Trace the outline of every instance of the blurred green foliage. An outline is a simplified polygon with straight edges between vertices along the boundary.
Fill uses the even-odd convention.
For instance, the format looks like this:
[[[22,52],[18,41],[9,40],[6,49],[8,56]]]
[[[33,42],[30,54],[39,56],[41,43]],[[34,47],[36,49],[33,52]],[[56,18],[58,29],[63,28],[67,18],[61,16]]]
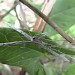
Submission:
[[[30,74],[31,75],[35,75],[37,73],[39,75],[56,75],[56,73],[60,72],[58,68],[59,67],[56,67],[50,64],[51,63],[44,64],[46,65],[41,65],[38,60],[39,60],[40,57],[44,56],[43,52],[44,53],[43,49],[41,49],[34,44],[35,43],[29,43],[31,44],[24,45],[12,46],[8,47],[4,46],[6,47],[0,47],[0,59],[3,63],[7,63],[11,65],[21,66],[22,67],[26,69]],[[57,24],[67,33],[72,36],[75,37],[75,16],[74,18],[75,14],[75,0],[57,0],[57,1],[54,7],[50,16],[49,17]],[[27,40],[26,38],[14,31],[10,29],[7,30],[7,29],[3,31],[3,33],[1,32],[1,28],[0,30],[0,42],[4,42],[19,41]],[[58,33],[56,31],[49,26],[47,25],[45,28],[44,34],[45,33],[50,37],[53,39],[55,39],[54,41],[56,41],[56,39],[62,39],[61,38],[60,34],[59,36]],[[71,64],[67,67],[66,67],[62,74],[63,75],[75,75],[75,64]],[[4,20],[12,24],[13,26],[14,24],[14,20],[15,22],[16,17],[10,13],[9,15],[4,18]],[[58,47],[54,48],[53,47],[51,49],[59,50],[67,54],[67,53],[75,55],[75,54],[74,50],[73,52],[68,51],[68,48],[67,50],[63,48]],[[35,7],[40,10],[42,5],[43,4],[38,5],[34,4],[31,0],[28,0],[29,3]],[[49,38],[45,40],[42,40],[48,43],[47,45],[49,44],[52,46],[53,46],[53,44],[57,46],[57,44],[55,42],[51,44],[50,43],[51,43],[51,41]],[[3,23],[3,27],[7,27],[8,29],[8,26],[4,24]],[[29,32],[30,35],[34,35],[34,32],[33,34]],[[0,65],[0,69],[2,68]],[[7,11],[6,9],[5,13]],[[17,36],[19,37],[16,37]]]
[[[62,74],[63,75],[75,75],[75,63],[71,63],[73,64],[70,64],[67,66]]]

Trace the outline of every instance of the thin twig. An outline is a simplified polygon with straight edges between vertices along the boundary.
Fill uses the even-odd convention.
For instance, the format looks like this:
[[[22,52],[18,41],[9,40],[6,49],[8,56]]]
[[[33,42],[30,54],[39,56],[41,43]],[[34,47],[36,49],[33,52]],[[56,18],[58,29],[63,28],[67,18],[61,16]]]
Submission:
[[[22,24],[21,20],[20,20],[18,15],[17,12],[16,7],[14,10],[16,14],[16,16],[20,24],[21,26]]]
[[[46,22],[39,16],[38,17],[36,21],[34,26],[33,27],[33,31],[43,32],[44,28]],[[44,7],[46,7],[48,2],[50,1],[48,0],[44,0],[41,10],[41,12],[45,14],[47,17],[46,13],[48,12],[44,12],[46,8]]]
[[[58,54],[59,53],[54,52],[56,51],[51,50],[50,45],[49,47],[44,45],[45,44],[42,40],[41,42],[37,37],[34,37],[34,41],[33,42],[40,46],[40,47],[44,49],[48,52],[53,55],[61,58],[62,60],[70,62],[69,61],[69,60],[63,56]]]
[[[21,30],[16,28],[9,23],[4,21],[3,22],[11,28],[25,36],[28,40],[33,41],[33,38],[29,35]]]
[[[23,10],[21,2],[18,0],[16,1],[17,5],[18,3],[20,7],[19,10],[20,8],[19,14],[20,14],[19,16],[16,8],[15,7],[16,16],[18,20],[20,23],[21,27],[27,30],[29,30],[29,28],[27,24],[27,22],[25,16],[26,16]],[[20,16],[22,18],[17,17]]]
[[[19,2],[21,14],[23,19],[24,27],[25,29],[29,30],[29,28],[27,24],[26,17],[26,15],[23,10],[21,3]]]
[[[32,42],[30,41],[14,41],[16,42],[12,42],[0,43],[0,47],[1,46],[13,45],[24,44]]]
[[[55,30],[63,37],[69,42],[73,45],[75,46],[75,40],[68,35],[57,25],[50,19],[48,18],[42,13],[37,9],[31,5],[25,0],[20,0],[20,1],[31,9],[37,14],[44,20]]]
[[[66,61],[70,61],[68,59],[63,56],[60,55],[54,51],[50,49],[50,47],[44,45],[46,44],[42,41],[37,38],[39,37],[35,37],[31,36],[28,34],[19,29],[18,29],[13,26],[10,26],[12,25],[4,21],[5,25],[6,24],[11,28],[15,30],[23,35],[29,40],[32,42],[36,43],[38,45],[42,48],[44,49],[51,54],[55,56],[59,57],[63,60]]]
[[[54,5],[56,1],[57,0],[45,0],[43,5],[41,9],[41,12],[47,16],[48,18],[49,16],[50,15]],[[36,20],[34,27],[33,25],[33,30],[36,31],[43,32],[45,28],[46,23],[39,15],[37,20],[37,22]]]
[[[9,11],[4,14],[5,15],[0,16],[0,20],[1,20],[6,16],[14,9],[16,9],[14,8],[18,5],[16,4],[14,4],[14,5]]]

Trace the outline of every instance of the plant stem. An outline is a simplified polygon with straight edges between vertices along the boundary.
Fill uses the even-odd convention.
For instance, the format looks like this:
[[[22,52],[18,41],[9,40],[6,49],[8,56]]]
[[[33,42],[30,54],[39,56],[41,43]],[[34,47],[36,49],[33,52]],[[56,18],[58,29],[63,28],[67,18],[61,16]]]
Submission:
[[[69,42],[73,45],[75,46],[75,40],[68,35],[57,25],[50,19],[49,19],[42,13],[37,9],[31,5],[25,0],[20,0],[20,1],[31,9],[37,14],[45,21],[55,30],[63,37]]]

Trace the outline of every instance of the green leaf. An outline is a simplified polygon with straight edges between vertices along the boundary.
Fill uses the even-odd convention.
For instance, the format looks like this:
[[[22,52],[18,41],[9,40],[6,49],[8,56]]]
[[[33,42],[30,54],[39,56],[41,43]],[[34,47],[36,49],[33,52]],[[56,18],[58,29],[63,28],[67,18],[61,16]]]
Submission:
[[[41,34],[40,33],[34,33],[34,32],[26,31],[26,30],[23,31],[27,32],[29,35],[35,36],[38,35],[37,37],[41,37],[40,40],[46,43],[46,46],[50,46],[52,50],[56,51],[57,52],[59,53],[62,52],[66,54],[69,54],[69,55],[75,55],[75,51],[66,48],[64,48],[60,46],[48,37],[46,36],[44,36]],[[0,29],[0,35],[2,36],[0,37],[0,42],[7,42],[8,41],[8,42],[13,42],[13,41],[23,41],[23,40],[27,40],[27,38],[26,38],[24,36],[15,31],[13,29],[9,29],[10,28]],[[37,46],[37,44],[34,44],[34,43],[27,43],[27,44],[23,44],[23,45],[16,45],[20,47],[26,47],[31,49],[36,50],[40,52],[45,52],[46,51],[38,46]],[[39,35],[38,34],[39,34]],[[43,36],[43,37],[42,37]]]
[[[56,0],[56,2],[54,6],[51,14],[50,13],[50,18],[60,27],[64,30],[68,30],[69,28],[75,24],[75,16],[74,18],[75,14],[75,0],[70,1],[72,0]],[[57,33],[58,32],[54,31],[54,29],[47,25],[45,29],[45,33],[46,31],[51,38],[51,35],[53,35]]]
[[[31,75],[36,75],[36,73],[40,75],[44,75],[43,74],[45,75],[43,68],[44,67],[40,67],[42,66],[39,61],[40,58],[43,57],[46,51],[42,48],[38,46],[37,45],[37,44],[31,42],[31,43],[24,44],[18,45],[12,45],[8,46],[10,45],[6,46],[0,46],[0,62],[2,62],[2,63],[11,65],[15,66],[19,66],[23,68]],[[17,32],[12,29],[8,28],[0,28],[0,43],[7,42],[24,41],[22,40],[27,41],[27,37],[26,39],[24,36]],[[39,37],[41,35],[42,38],[39,38],[39,40],[44,42],[45,44],[46,42],[46,46],[51,46],[52,51],[53,50],[56,51],[56,52],[60,50],[62,52],[64,49],[64,53],[72,55],[75,55],[75,51],[70,51],[72,50],[67,49],[65,53],[65,48],[61,49],[60,48],[59,46],[58,46],[57,50],[55,50],[53,49],[56,49],[52,46],[57,46],[57,44],[46,36],[44,37],[42,37],[42,34],[38,33],[36,33],[24,30],[24,31],[30,35],[35,36],[39,34],[40,35],[36,37]]]
[[[43,66],[40,66],[38,73],[38,74],[35,75],[46,75],[44,70]]]
[[[44,68],[46,75],[57,75],[57,74],[59,71],[58,67],[56,67],[52,64],[50,63],[46,63],[45,65],[44,63]]]
[[[24,47],[22,48],[18,46],[12,46],[14,47],[10,46],[6,48],[4,46],[4,50],[3,48],[2,50],[0,46],[0,62],[2,62],[2,63],[11,65],[15,66],[19,66],[23,68],[27,71],[30,73],[28,74],[34,75],[35,75],[35,74],[38,70],[40,65],[39,60],[40,57],[44,55],[43,54],[37,51]]]
[[[40,39],[47,44],[45,45],[51,48],[51,50],[53,50],[58,53],[61,54],[62,53],[70,55],[75,55],[75,51],[67,48],[65,48],[59,45],[51,39],[49,37],[45,36]]]
[[[71,63],[73,64],[69,64],[66,68],[62,74],[63,75],[75,75],[75,63]]]
[[[27,46],[24,44],[21,45],[17,45],[9,46],[10,45],[6,46],[0,46],[0,62],[6,64],[10,65],[17,66],[24,68],[30,75],[35,75],[40,69],[41,63],[40,65],[39,59],[43,56],[44,56],[43,52],[38,50],[40,49],[41,51],[40,47],[39,49],[37,45],[37,48],[35,45],[34,48],[25,47]],[[0,29],[0,40],[1,44],[3,42],[8,42],[19,41],[23,41],[24,39],[24,41],[28,40],[24,37],[22,37],[22,35],[17,32],[13,30],[8,28],[3,28],[5,29]],[[32,45],[33,47],[34,43],[33,45],[31,44],[29,44]]]

